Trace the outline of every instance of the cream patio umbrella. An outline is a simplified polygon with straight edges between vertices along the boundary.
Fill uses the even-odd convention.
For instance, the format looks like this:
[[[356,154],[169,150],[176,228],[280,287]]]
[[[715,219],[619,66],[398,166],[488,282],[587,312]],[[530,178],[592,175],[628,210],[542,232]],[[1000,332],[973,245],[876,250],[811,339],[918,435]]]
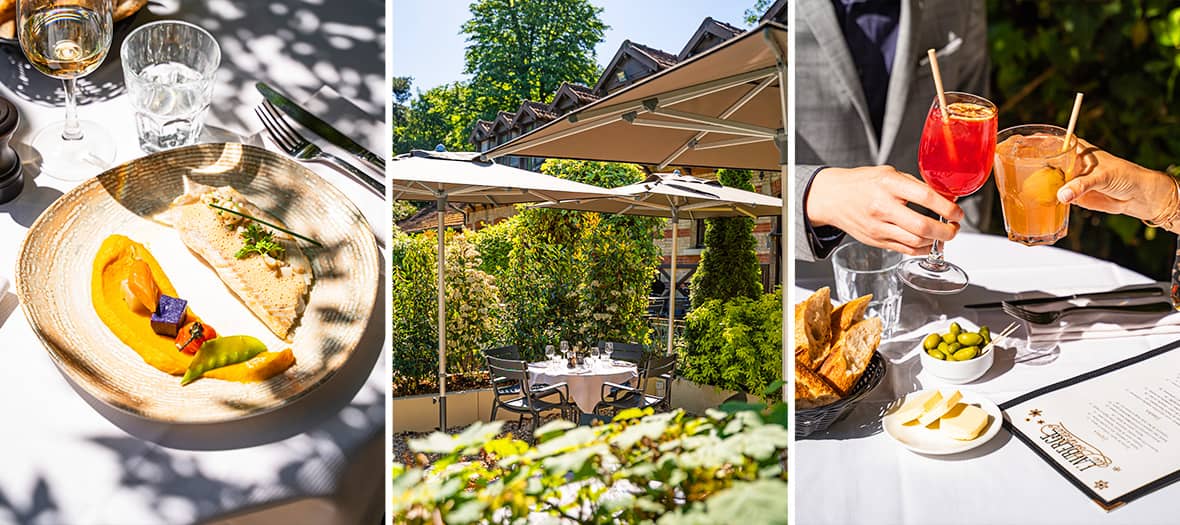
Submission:
[[[784,195],[789,195],[788,160],[788,115],[787,27],[775,22],[764,22],[754,28],[674,66],[646,78],[487,152],[487,159],[510,155],[638,163],[656,166],[658,171],[670,166],[780,170]],[[780,239],[783,273],[783,312],[787,312],[787,283],[790,273],[785,232]],[[780,212],[784,233],[789,220],[785,199]],[[784,318],[783,341],[787,341],[787,323]]]
[[[479,160],[480,153],[438,152],[416,150],[395,157],[388,173],[392,199],[397,200],[414,200],[435,201],[437,205],[438,254],[437,258],[439,389],[440,431],[446,431],[446,403],[445,264],[444,217],[449,202],[482,203],[496,205],[558,201],[565,199],[583,199],[614,196],[608,189]]]
[[[543,204],[538,207],[544,207],[618,214],[666,217],[671,219],[672,235],[668,322],[666,349],[670,352],[672,348],[675,311],[675,287],[677,271],[678,236],[678,223],[680,219],[697,219],[746,216],[754,218],[779,214],[782,208],[782,199],[731,187],[724,187],[719,182],[675,174],[653,174],[642,182],[612,189],[613,197],[609,198],[575,199]]]

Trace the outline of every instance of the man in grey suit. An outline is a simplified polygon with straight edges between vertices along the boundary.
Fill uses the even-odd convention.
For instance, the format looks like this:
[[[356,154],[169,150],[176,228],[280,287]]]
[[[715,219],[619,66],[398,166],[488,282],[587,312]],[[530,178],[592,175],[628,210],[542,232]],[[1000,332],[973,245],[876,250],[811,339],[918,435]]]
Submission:
[[[796,126],[796,258],[806,260],[825,258],[848,234],[864,243],[913,255],[927,254],[934,239],[949,240],[958,230],[957,224],[944,224],[907,206],[912,203],[956,222],[965,219],[964,210],[936,193],[918,179],[917,155],[923,123],[936,93],[925,51],[936,48],[945,90],[987,95],[988,75],[985,8],[983,0],[796,0],[795,24]]]

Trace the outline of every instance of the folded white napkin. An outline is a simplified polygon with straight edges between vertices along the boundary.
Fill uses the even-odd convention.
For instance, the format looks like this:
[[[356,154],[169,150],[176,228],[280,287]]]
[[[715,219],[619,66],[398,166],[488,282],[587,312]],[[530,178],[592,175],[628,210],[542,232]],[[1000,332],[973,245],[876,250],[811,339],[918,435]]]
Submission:
[[[1045,325],[1027,323],[1030,342],[1038,343],[1084,339],[1097,339],[1175,333],[1180,333],[1180,313],[1144,313],[1105,311],[1098,310],[1069,313],[1054,323]],[[1101,306],[1150,304],[1170,301],[1167,296],[1129,299],[1111,299],[1063,301],[1025,307],[1033,311],[1049,311],[1060,310],[1073,306]]]

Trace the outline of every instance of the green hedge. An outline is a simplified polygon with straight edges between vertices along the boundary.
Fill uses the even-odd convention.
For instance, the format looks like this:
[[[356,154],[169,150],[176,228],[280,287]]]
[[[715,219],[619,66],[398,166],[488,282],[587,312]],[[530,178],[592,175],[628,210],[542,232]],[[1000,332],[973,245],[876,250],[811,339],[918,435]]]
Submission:
[[[688,314],[680,352],[681,360],[678,371],[681,376],[694,382],[747,393],[760,394],[776,381],[782,378],[783,345],[782,330],[783,315],[781,289],[772,294],[766,294],[755,300],[742,297],[728,301],[712,300],[701,305]]]

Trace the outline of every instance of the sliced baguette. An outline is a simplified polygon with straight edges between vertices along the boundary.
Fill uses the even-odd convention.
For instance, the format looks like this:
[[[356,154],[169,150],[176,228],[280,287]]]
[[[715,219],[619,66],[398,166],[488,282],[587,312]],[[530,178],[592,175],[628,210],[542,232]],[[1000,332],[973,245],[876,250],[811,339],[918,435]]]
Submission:
[[[794,345],[797,361],[814,370],[819,367],[828,353],[831,340],[831,327],[830,323],[832,308],[829,288],[823,287],[795,306],[795,314]]]
[[[882,324],[880,318],[874,317],[859,322],[848,328],[833,346],[831,351],[818,373],[831,384],[842,397],[848,395],[867,367],[872,355],[881,342]]]
[[[834,308],[830,316],[831,341],[837,341],[842,333],[856,323],[864,320],[866,312],[873,296],[869,294],[849,301]]]
[[[796,361],[795,368],[796,392],[795,390],[796,409],[806,409],[815,408],[827,405],[839,400],[839,395],[824,379],[802,363]]]

